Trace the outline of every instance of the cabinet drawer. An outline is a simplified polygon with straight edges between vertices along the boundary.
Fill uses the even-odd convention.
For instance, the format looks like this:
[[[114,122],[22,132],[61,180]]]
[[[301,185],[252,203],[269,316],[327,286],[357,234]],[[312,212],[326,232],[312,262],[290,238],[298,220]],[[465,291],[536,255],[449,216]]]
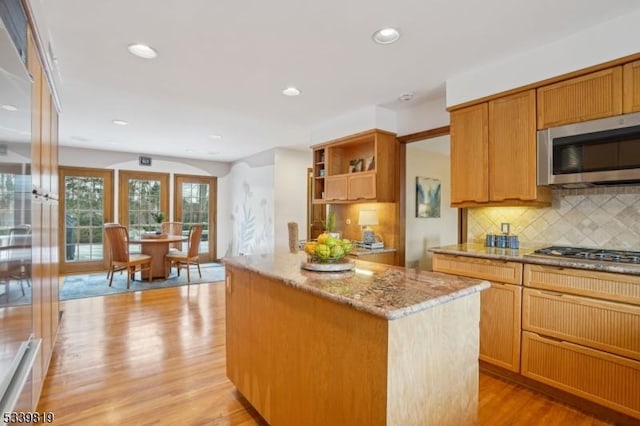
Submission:
[[[436,253],[433,256],[433,270],[435,271],[500,282],[512,284],[522,284],[522,264],[514,262],[487,259]]]
[[[522,375],[555,387],[640,419],[640,362],[598,351],[574,344],[545,338],[533,333],[523,332],[522,341],[522,362],[521,369]]]
[[[576,296],[547,293],[543,291],[525,288],[523,294],[522,326],[524,330],[530,331],[580,344],[635,359],[640,361],[640,307]]]
[[[603,272],[557,267],[526,264],[524,268],[524,286],[558,291],[568,293],[640,305],[640,276],[636,276]]]

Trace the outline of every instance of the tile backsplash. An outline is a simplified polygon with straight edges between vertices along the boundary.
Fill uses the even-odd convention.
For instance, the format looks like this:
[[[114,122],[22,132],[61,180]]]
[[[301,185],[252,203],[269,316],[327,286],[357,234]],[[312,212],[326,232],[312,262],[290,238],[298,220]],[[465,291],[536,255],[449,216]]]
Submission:
[[[510,234],[518,235],[522,247],[531,247],[543,245],[558,245],[640,251],[640,186],[622,186],[579,189],[554,189],[552,206],[547,208],[509,207],[490,207],[468,209],[468,242],[484,243],[486,233],[499,234],[501,223],[507,222],[511,224]]]

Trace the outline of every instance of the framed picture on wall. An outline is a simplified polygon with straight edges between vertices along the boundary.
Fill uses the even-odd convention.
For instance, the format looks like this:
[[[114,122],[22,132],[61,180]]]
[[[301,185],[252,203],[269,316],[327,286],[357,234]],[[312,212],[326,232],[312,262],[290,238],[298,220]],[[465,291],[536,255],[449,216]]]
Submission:
[[[440,218],[441,200],[441,181],[435,178],[421,177],[416,177],[416,218]]]

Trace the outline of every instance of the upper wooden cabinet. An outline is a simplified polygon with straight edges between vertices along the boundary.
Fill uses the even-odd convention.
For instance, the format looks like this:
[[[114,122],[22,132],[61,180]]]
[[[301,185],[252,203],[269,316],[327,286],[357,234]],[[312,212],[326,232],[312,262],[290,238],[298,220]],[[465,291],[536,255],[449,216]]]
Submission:
[[[488,106],[486,102],[450,112],[451,165],[451,206],[458,206],[468,202],[488,202],[489,198],[488,167]]]
[[[473,207],[491,205],[527,205],[536,206],[549,205],[551,198],[550,189],[536,186],[536,105],[535,90],[531,89],[476,105],[453,111],[451,115],[451,165],[452,207]]]
[[[313,203],[350,203],[367,201],[392,202],[396,200],[396,195],[399,191],[397,162],[399,149],[399,144],[394,134],[379,130],[372,130],[313,147],[314,173]]]
[[[541,87],[537,89],[538,111],[538,129],[542,129],[572,123],[580,122],[623,114],[623,105],[622,65],[606,69]]]
[[[626,113],[636,112],[640,111],[640,61],[636,61],[624,65],[623,70],[623,112]]]

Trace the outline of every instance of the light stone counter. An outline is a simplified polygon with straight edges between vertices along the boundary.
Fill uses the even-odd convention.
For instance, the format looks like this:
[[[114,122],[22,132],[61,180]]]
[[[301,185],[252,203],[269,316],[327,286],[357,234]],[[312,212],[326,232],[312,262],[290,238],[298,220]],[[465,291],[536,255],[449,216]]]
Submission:
[[[222,259],[223,263],[252,271],[262,275],[280,280],[286,284],[340,303],[348,305],[365,312],[388,319],[395,319],[409,315],[488,288],[490,284],[486,281],[432,272],[422,271],[356,260],[356,270],[344,272],[314,272],[301,269],[301,263],[306,259],[305,254],[277,253],[272,254],[231,257]]]
[[[480,244],[467,243],[462,244],[430,248],[430,252],[438,253],[509,261],[552,266],[581,269],[635,275],[640,275],[640,265],[590,260],[585,260],[559,257],[536,255],[532,252],[541,247],[516,249],[510,249],[490,247],[486,247]]]

